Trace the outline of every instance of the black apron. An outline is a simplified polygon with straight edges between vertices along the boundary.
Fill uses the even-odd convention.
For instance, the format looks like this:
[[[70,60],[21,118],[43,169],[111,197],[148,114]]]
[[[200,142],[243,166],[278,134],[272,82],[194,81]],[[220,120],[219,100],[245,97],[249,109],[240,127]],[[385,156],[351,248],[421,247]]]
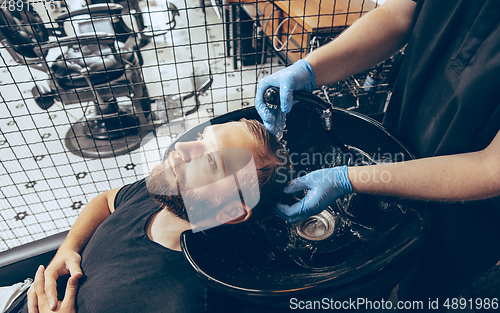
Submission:
[[[425,0],[417,3],[412,35],[405,51],[404,61],[383,124],[395,134],[421,158],[470,152],[484,149],[492,140],[500,129],[500,12],[500,0]],[[432,203],[433,223],[420,257],[413,269],[400,285],[399,300],[421,300],[425,303],[439,296],[441,305],[448,297],[458,297],[461,291],[475,278],[493,266],[500,258],[500,198],[496,198],[470,203]]]

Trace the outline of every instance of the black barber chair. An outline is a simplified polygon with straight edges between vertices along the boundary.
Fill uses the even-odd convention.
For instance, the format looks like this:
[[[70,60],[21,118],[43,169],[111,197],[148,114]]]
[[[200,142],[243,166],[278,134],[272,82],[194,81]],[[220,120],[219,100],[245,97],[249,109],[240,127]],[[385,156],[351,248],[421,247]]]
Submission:
[[[94,158],[111,157],[126,153],[139,147],[143,136],[148,130],[148,117],[150,113],[150,105],[140,66],[143,62],[140,51],[140,40],[133,31],[128,28],[121,18],[123,6],[112,3],[96,4],[60,15],[57,19],[62,35],[66,35],[65,25],[75,32],[75,37],[67,40],[45,43],[40,46],[41,51],[62,46],[68,47],[67,51],[58,57],[50,67],[51,81],[50,94],[57,94],[63,104],[85,101],[94,101],[93,117],[85,116],[82,120],[72,126],[66,136],[66,145],[70,151],[81,156]],[[133,103],[129,109],[124,109],[118,104],[124,99]]]
[[[17,60],[24,64],[49,73],[49,91],[36,84],[32,91],[35,100],[42,109],[49,109],[57,98],[63,105],[86,102],[94,103],[94,108],[91,116],[85,115],[82,120],[72,125],[66,136],[66,145],[71,152],[84,157],[103,158],[124,154],[140,146],[143,133],[147,131],[150,102],[140,68],[142,61],[137,38],[121,19],[122,6],[114,3],[96,4],[60,15],[56,20],[59,26],[55,31],[56,35],[64,36],[53,41],[48,41],[42,20],[33,12],[12,12],[2,9],[2,15],[0,19],[1,31]],[[49,65],[45,57],[50,49],[57,49],[62,53]],[[121,102],[132,102],[130,108],[124,109],[120,106]],[[74,36],[66,36],[68,28],[74,32]],[[15,15],[19,15],[24,19],[20,20]]]
[[[41,70],[47,73],[49,72],[45,55],[40,55],[34,50],[39,44],[48,42],[51,36],[60,38],[62,37],[73,36],[75,32],[81,34],[89,31],[95,34],[98,27],[100,32],[105,32],[116,35],[117,40],[124,43],[128,40],[130,46],[134,44],[137,45],[141,40],[133,37],[140,36],[144,26],[140,26],[138,30],[131,30],[123,20],[122,15],[127,14],[127,9],[118,4],[110,3],[93,4],[85,7],[58,15],[54,22],[51,21],[51,27],[47,28],[37,12],[29,2],[23,8],[23,10],[10,10],[5,7],[1,7],[0,22],[0,38],[1,42],[17,63],[27,65],[33,68]],[[134,11],[130,14],[137,19],[141,14]],[[77,25],[68,25],[74,18]],[[140,25],[144,24],[136,22]]]
[[[64,46],[68,47],[67,52],[57,58],[50,68],[52,77],[51,94],[57,94],[63,105],[80,101],[89,101],[94,103],[94,109],[93,116],[86,115],[78,122],[72,125],[66,136],[66,145],[70,151],[83,157],[100,158],[110,157],[126,153],[140,146],[142,136],[148,125],[148,116],[150,112],[149,102],[138,59],[133,49],[121,44],[112,36],[103,33],[97,34],[84,35],[43,44],[39,47],[43,50]],[[119,96],[132,102],[131,110],[124,110],[119,105]]]

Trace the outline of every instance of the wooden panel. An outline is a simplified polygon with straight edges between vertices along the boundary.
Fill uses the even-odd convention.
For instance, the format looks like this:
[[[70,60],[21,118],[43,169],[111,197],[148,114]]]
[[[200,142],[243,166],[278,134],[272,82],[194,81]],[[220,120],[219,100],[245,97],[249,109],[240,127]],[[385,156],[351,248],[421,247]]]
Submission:
[[[260,19],[260,23],[262,28],[267,36],[272,36],[277,28],[281,20],[281,13],[280,9],[276,6],[269,2],[259,2],[258,5],[259,11],[261,12]]]
[[[286,0],[272,2],[264,0],[226,0],[226,3],[239,3],[247,8],[247,11],[255,12],[251,18],[258,19],[265,33],[275,44],[279,48],[282,44],[275,39],[279,39],[283,44],[287,39],[288,35],[294,30],[290,39],[282,49],[287,55],[290,60],[294,62],[303,57],[309,52],[309,40],[318,33],[329,34],[333,34],[338,33],[353,23],[363,15],[372,10],[378,6],[376,2],[369,0]],[[289,17],[292,18],[287,20],[280,26],[281,22]]]
[[[269,2],[263,2],[259,1],[257,4],[258,11],[260,18],[259,17],[260,24],[267,37],[271,39],[275,44],[278,48],[282,45],[278,40],[282,42],[286,41],[286,36],[285,32],[288,28],[288,23],[286,22],[280,26],[280,24],[283,20],[283,13],[281,9],[277,6]],[[301,47],[294,45],[288,46],[288,43],[283,49],[284,52],[290,49],[297,49]],[[290,20],[291,26],[292,30],[295,23],[293,20]],[[252,6],[256,6],[253,2]],[[294,33],[298,33],[297,29]],[[300,38],[298,42],[300,43]],[[296,28],[300,28],[299,26]]]
[[[293,18],[309,32],[314,32],[319,31],[323,28],[328,28],[351,25],[364,14],[374,9],[378,5],[370,0],[339,0],[333,1],[305,0],[287,0],[285,1],[275,1],[276,5],[280,7],[287,15]]]
[[[293,19],[287,19],[283,24],[281,30],[281,34],[280,39],[283,43],[286,42],[283,50],[287,52],[289,58],[293,60],[294,62],[301,58],[305,57],[308,51],[307,50],[309,46],[309,33],[302,28],[300,24]],[[290,34],[291,34],[290,39],[286,41]]]
[[[292,51],[288,51],[288,57],[294,61],[304,57],[309,51],[310,43],[308,42],[311,38],[319,33],[330,34],[338,33],[353,23],[363,15],[378,6],[375,2],[368,0],[338,0],[334,1],[316,0],[286,0],[284,1],[276,1],[275,3],[283,12],[283,18],[291,17],[291,20],[283,23],[281,33],[285,35],[281,37],[281,41],[286,40],[286,34],[288,34],[296,27],[286,48]]]

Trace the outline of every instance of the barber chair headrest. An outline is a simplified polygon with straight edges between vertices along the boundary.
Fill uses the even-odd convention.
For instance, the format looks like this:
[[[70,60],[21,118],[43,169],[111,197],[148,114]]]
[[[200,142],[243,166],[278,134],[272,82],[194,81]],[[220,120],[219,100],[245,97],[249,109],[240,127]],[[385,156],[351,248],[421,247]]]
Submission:
[[[81,73],[82,68],[89,68],[89,74],[93,84],[97,85],[111,82],[123,76],[126,65],[133,64],[135,55],[133,49],[120,42],[116,41],[111,45],[96,44],[78,45],[71,45],[66,53],[57,57],[51,68],[58,83],[62,88],[67,89],[79,88],[88,86],[86,79]],[[116,50],[112,45],[117,45]]]

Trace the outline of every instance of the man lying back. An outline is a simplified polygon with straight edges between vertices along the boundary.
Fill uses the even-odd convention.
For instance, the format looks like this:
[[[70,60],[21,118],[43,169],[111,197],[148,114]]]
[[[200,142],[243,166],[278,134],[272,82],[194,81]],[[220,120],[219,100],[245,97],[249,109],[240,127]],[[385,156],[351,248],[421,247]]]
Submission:
[[[180,233],[190,229],[205,229],[222,224],[234,224],[248,221],[252,215],[252,209],[261,200],[270,201],[272,195],[280,194],[283,187],[275,178],[279,167],[286,166],[284,150],[259,122],[243,119],[237,122],[208,126],[196,141],[178,143],[165,161],[153,169],[149,177],[129,185],[102,193],[88,203],[81,213],[47,269],[39,268],[33,285],[28,293],[29,312],[49,312],[53,310],[72,313],[77,308],[78,312],[205,312],[206,290],[180,252]],[[68,281],[66,296],[63,301],[58,301],[56,295],[56,281],[61,275],[71,275]]]

